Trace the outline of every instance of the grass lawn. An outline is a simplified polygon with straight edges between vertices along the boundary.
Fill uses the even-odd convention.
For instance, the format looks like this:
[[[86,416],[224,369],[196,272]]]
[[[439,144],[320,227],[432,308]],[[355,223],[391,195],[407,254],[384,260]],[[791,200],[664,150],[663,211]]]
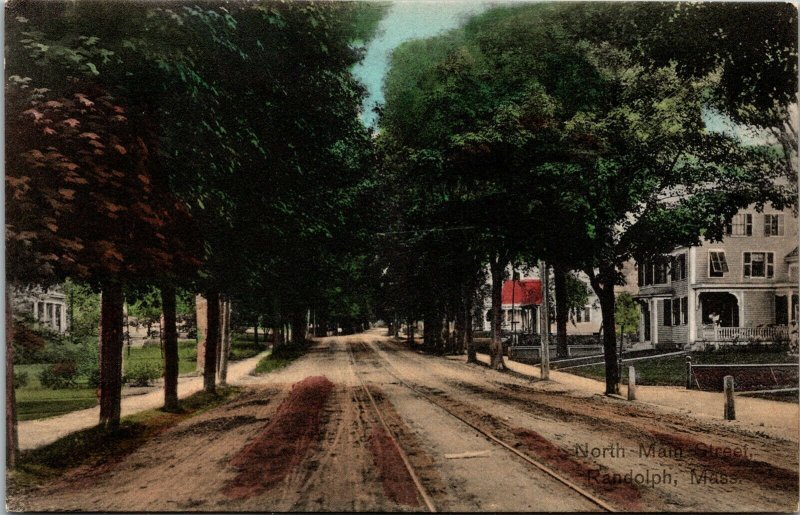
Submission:
[[[231,348],[229,357],[230,361],[236,361],[250,358],[255,356],[264,351],[266,347],[263,343],[255,344],[252,338],[248,339],[244,338],[240,335],[232,335],[231,342]]]
[[[648,385],[685,386],[686,382],[686,358],[682,355],[664,358],[638,361],[630,363],[637,370],[637,384]],[[789,356],[784,351],[737,349],[725,349],[718,351],[696,352],[690,353],[693,364],[763,363],[795,363],[797,359]],[[605,377],[603,364],[563,370],[576,375],[601,380]],[[627,383],[629,364],[623,364],[622,377],[623,383]]]
[[[142,347],[132,347],[129,349],[126,345],[123,351],[123,359],[126,373],[128,366],[137,363],[147,362],[157,364],[163,371],[163,358],[160,346],[156,345],[149,345]],[[195,340],[179,340],[178,346],[179,362],[179,374],[187,374],[196,371],[196,344]]]
[[[301,346],[296,346],[289,344],[278,348],[260,360],[256,366],[254,373],[258,375],[268,373],[286,366],[304,354],[309,347],[309,343]]]
[[[56,390],[42,387],[39,380],[39,374],[48,364],[15,365],[15,373],[28,373],[28,385],[15,389],[17,408],[18,420],[23,421],[59,415],[74,411],[93,407],[98,404],[95,389],[85,387],[62,389]]]
[[[82,466],[95,466],[116,461],[133,452],[151,437],[187,418],[194,416],[219,405],[238,394],[242,390],[234,387],[219,387],[216,394],[199,392],[181,401],[182,412],[178,413],[170,413],[157,409],[145,411],[122,419],[119,429],[114,432],[108,432],[96,427],[72,433],[46,446],[21,453],[17,470],[11,471],[6,479],[9,490],[26,486],[33,486],[45,480],[61,476],[69,470]]]

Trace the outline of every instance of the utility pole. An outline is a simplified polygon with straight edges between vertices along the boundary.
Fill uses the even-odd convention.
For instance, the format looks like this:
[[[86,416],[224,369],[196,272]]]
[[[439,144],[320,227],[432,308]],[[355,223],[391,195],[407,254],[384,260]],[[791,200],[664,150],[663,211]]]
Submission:
[[[540,318],[541,325],[540,329],[541,341],[541,380],[549,380],[549,291],[547,265],[543,260],[539,260],[538,265],[540,275],[540,279],[542,291],[542,300]]]

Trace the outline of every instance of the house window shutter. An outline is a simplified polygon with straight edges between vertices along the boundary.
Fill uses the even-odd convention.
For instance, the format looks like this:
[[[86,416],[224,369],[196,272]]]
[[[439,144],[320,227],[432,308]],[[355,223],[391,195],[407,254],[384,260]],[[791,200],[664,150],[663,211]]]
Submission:
[[[680,320],[680,314],[681,314],[680,310],[681,308],[680,303],[680,299],[673,299],[672,304],[672,317],[673,325],[676,326],[680,325],[681,321]]]
[[[681,313],[682,319],[681,321],[684,325],[688,324],[688,297],[685,297],[681,298]]]
[[[773,278],[774,274],[774,254],[770,252],[766,254],[767,263],[766,266],[766,277],[769,278]]]
[[[672,315],[671,300],[666,298],[663,302],[663,326],[672,326]]]
[[[745,251],[743,261],[744,277],[751,277],[752,268],[751,259],[751,253]]]

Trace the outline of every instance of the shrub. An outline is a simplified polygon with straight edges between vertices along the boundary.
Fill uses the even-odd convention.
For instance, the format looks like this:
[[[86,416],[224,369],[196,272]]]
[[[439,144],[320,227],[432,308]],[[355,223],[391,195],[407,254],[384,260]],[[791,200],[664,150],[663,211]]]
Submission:
[[[77,368],[75,362],[71,360],[67,360],[53,364],[42,370],[39,376],[41,384],[45,387],[53,389],[62,389],[76,386],[77,374]]]
[[[100,383],[100,373],[99,366],[95,365],[95,367],[89,370],[89,372],[83,375],[87,382],[87,386],[91,388],[95,388],[99,387]]]
[[[28,385],[29,376],[27,372],[14,373],[14,389],[24,387]]]
[[[127,383],[131,386],[146,386],[150,385],[152,381],[162,377],[162,372],[160,364],[149,362],[135,362],[128,364],[124,380]]]

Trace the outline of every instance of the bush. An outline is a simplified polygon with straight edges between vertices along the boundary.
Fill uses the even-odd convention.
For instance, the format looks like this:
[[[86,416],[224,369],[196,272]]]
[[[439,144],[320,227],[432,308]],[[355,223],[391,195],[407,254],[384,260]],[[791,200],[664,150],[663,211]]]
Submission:
[[[27,372],[14,373],[14,389],[19,388],[27,386],[29,381],[29,376]]]
[[[95,365],[94,368],[90,369],[88,373],[82,375],[87,380],[87,386],[91,388],[95,388],[99,387],[100,383],[100,373],[99,366]]]
[[[43,369],[39,376],[42,386],[53,389],[62,389],[76,386],[77,381],[77,367],[74,361],[68,360],[53,364]]]
[[[129,363],[127,367],[127,372],[123,381],[127,383],[131,386],[149,386],[153,380],[159,379],[162,375],[162,372],[160,364],[149,362],[137,362],[133,363]]]

